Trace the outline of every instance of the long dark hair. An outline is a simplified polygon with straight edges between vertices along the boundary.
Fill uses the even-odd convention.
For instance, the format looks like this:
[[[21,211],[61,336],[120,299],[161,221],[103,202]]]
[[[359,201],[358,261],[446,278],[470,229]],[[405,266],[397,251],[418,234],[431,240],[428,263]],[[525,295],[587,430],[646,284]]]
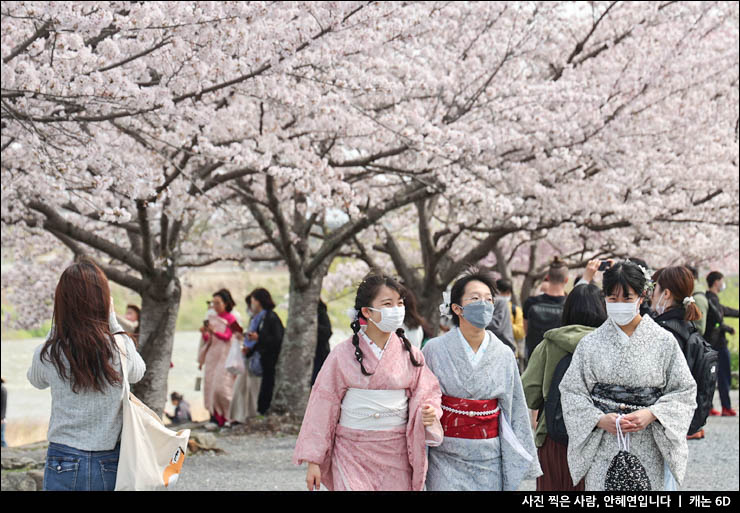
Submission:
[[[122,383],[122,377],[111,362],[117,350],[109,325],[110,305],[110,291],[107,278],[100,268],[91,260],[84,258],[71,265],[63,272],[57,285],[54,298],[53,327],[51,335],[42,348],[41,359],[52,363],[63,380],[69,380],[74,394],[81,390],[103,392],[107,384],[112,386]]]
[[[596,328],[602,325],[608,318],[603,292],[596,286],[592,284],[587,284],[574,287],[567,297],[563,307],[562,320],[562,326],[575,325],[579,325],[588,326]]]
[[[420,326],[422,328],[425,337],[430,338],[433,336],[432,330],[430,329],[428,324],[425,320],[419,313],[417,307],[417,301],[415,296],[411,290],[404,286],[403,286],[401,295],[404,299],[405,313],[404,324],[409,328],[414,329]]]
[[[359,345],[359,338],[358,334],[361,327],[358,319],[366,319],[360,310],[364,307],[370,307],[373,301],[379,292],[382,286],[386,286],[395,291],[403,298],[403,289],[397,281],[391,277],[379,271],[371,271],[362,281],[358,287],[354,307],[357,312],[357,316],[350,325],[353,331],[352,342],[355,348],[355,355],[357,360],[360,364],[363,375],[368,376],[373,375],[364,368],[363,359],[365,358]],[[405,348],[408,352],[412,365],[419,367],[424,364],[416,361],[411,350],[411,344],[406,337],[402,328],[397,328],[396,333],[401,340]]]

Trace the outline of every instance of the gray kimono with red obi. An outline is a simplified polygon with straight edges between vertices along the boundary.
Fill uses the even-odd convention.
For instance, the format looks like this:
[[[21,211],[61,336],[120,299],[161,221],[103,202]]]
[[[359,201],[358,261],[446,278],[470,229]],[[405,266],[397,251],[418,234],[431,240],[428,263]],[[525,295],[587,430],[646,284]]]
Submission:
[[[467,354],[466,342],[458,328],[454,328],[447,333],[426,343],[422,351],[428,366],[437,377],[443,394],[457,398],[480,400],[497,399],[501,412],[499,418],[499,436],[486,439],[470,439],[445,436],[441,445],[429,448],[429,464],[426,483],[427,490],[516,490],[523,479],[534,478],[542,474],[538,460],[526,402],[518,369],[513,351],[488,330],[488,347],[477,350],[485,352],[477,355],[478,361],[473,365]]]

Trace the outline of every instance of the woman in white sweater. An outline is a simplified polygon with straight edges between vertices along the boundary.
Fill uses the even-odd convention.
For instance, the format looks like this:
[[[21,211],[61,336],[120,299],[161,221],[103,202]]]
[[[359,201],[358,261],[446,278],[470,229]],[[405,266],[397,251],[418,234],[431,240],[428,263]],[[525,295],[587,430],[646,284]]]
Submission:
[[[107,279],[101,269],[90,260],[83,259],[64,270],[55,292],[52,328],[44,344],[36,349],[27,377],[33,386],[40,389],[51,387],[52,409],[47,437],[49,442],[44,477],[44,490],[107,491],[114,489],[120,448],[120,437],[122,426],[122,379],[120,358],[113,334],[124,333],[116,320]],[[126,372],[130,383],[138,382],[144,375],[146,367],[132,340],[124,334],[125,345],[128,356]]]

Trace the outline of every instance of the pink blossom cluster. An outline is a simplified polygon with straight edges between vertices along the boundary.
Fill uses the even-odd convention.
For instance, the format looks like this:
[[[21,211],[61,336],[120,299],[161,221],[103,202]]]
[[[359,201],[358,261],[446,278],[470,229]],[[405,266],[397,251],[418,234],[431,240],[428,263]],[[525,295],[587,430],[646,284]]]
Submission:
[[[424,274],[425,255],[436,254],[443,274],[457,262],[498,252],[510,273],[534,273],[553,254],[567,255],[576,263],[600,254],[644,255],[655,266],[687,260],[697,262],[736,261],[738,236],[738,4],[725,2],[528,2],[288,2],[4,2],[2,8],[2,239],[17,247],[13,264],[27,254],[30,268],[46,265],[29,248],[40,237],[53,246],[94,254],[109,266],[113,279],[134,288],[150,277],[220,260],[285,261],[298,283],[335,256],[347,255],[393,267],[389,236],[409,263]],[[338,294],[365,264],[339,264],[326,285]],[[329,212],[341,212],[346,225],[331,225]],[[27,303],[39,305],[40,298],[29,294]]]

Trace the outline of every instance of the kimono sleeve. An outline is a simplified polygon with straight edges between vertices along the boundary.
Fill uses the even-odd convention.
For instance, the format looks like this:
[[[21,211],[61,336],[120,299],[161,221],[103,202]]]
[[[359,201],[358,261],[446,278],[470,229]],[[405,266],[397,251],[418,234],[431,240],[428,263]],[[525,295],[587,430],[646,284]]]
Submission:
[[[418,405],[417,420],[423,425],[421,418],[421,411],[425,405],[430,405],[435,409],[436,421],[432,426],[425,426],[425,437],[426,445],[436,447],[442,443],[444,435],[440,420],[442,415],[441,402],[441,391],[439,382],[437,378],[425,363],[423,353],[419,350],[415,350],[414,355],[422,365],[419,369],[418,379],[415,388],[412,393],[414,399],[411,403]]]
[[[407,439],[407,449],[409,461],[412,468],[412,489],[416,491],[422,491],[428,468],[427,446],[435,447],[441,445],[444,435],[440,420],[442,415],[441,402],[441,391],[439,381],[426,364],[423,352],[412,346],[411,350],[416,360],[423,365],[416,368],[416,376],[409,391],[411,396],[409,400],[409,418],[406,431]],[[428,404],[434,408],[436,417],[433,425],[428,427],[423,425],[422,414],[422,408]]]
[[[664,369],[665,383],[662,396],[649,409],[657,419],[647,427],[652,431],[654,439],[677,481],[681,484],[686,471],[688,450],[686,437],[696,406],[696,396],[697,386],[677,342],[673,338],[670,342],[673,349],[665,360]]]
[[[593,403],[590,393],[594,380],[588,364],[589,352],[589,345],[584,338],[577,346],[570,365],[559,386],[563,415],[569,439],[568,448],[568,462],[574,486],[586,475],[595,457],[603,436],[604,431],[596,427],[603,414]]]
[[[335,348],[329,355],[323,365],[312,388],[293,456],[293,463],[299,465],[305,462],[318,464],[321,468],[322,476],[326,474],[331,462],[331,454],[333,449],[335,433],[341,411],[341,404],[347,389],[346,381],[341,368],[341,348]]]
[[[542,475],[531,426],[530,418],[518,369],[514,355],[507,348],[506,355],[511,395],[508,416],[506,411],[502,411],[501,428],[501,442],[503,473],[503,490],[517,490],[522,480],[528,478],[532,479]]]
[[[231,314],[229,314],[223,317],[226,321],[226,326],[223,332],[214,331],[213,335],[218,338],[224,341],[229,341],[232,336],[232,331],[230,325],[235,321],[235,317]]]

